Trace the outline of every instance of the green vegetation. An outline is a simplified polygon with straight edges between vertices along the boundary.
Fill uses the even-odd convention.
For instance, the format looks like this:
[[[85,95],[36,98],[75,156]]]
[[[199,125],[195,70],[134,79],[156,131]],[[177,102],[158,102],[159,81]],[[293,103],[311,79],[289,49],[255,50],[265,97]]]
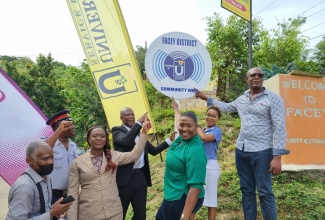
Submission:
[[[36,62],[26,57],[16,57],[0,55],[0,68],[4,69],[7,73],[32,100],[48,118],[65,107],[70,110],[76,125],[76,135],[75,140],[79,146],[85,146],[85,133],[91,125],[96,124],[109,128],[88,64],[84,61],[80,67],[73,67],[54,60],[50,54],[46,55],[41,54],[36,58]],[[315,72],[325,75],[325,36],[314,48],[308,49],[308,39],[302,34],[301,29],[307,20],[303,16],[278,23],[278,27],[269,30],[263,27],[263,21],[259,18],[253,18],[253,66],[262,67],[268,77],[281,73],[287,73],[293,70],[299,70],[305,72]],[[212,67],[211,80],[217,87],[216,94],[221,100],[232,101],[247,88],[245,78],[248,67],[248,52],[247,43],[248,29],[246,21],[234,15],[229,16],[225,22],[219,14],[206,18],[208,39],[206,45],[211,57]],[[144,81],[151,109],[157,120],[163,123],[166,129],[158,129],[158,135],[167,135],[171,132],[171,121],[165,121],[165,116],[171,115],[172,111],[164,108],[170,104],[170,99],[166,97],[153,88],[148,81]],[[145,68],[144,64],[146,49],[140,46],[136,46],[135,53],[139,69],[145,79]]]
[[[76,129],[76,135],[74,139],[79,146],[87,147],[85,135],[87,130],[94,124],[98,124],[108,128],[108,126],[105,115],[89,67],[87,63],[82,63],[80,68],[69,66],[53,60],[51,54],[45,56],[41,54],[36,60],[36,63],[30,59],[25,57],[20,57],[0,56],[0,66],[18,85],[48,118],[63,109],[69,109],[74,121]]]
[[[282,73],[284,74],[293,70],[300,70],[306,72],[317,72],[325,75],[324,67],[325,61],[324,57],[325,47],[325,38],[316,45],[315,48],[308,48],[308,39],[301,30],[306,22],[307,17],[298,17],[291,19],[279,21],[275,29],[268,29],[264,27],[261,19],[257,17],[252,20],[252,58],[252,66],[262,67],[268,78],[276,74]],[[229,16],[225,21],[219,14],[215,13],[212,17],[206,17],[208,38],[206,45],[212,60],[212,68],[211,80],[215,81],[217,89],[215,94],[223,100],[230,101],[243,92],[246,88],[245,76],[248,69],[248,30],[247,23],[242,19],[234,15]]]
[[[35,62],[27,57],[0,56],[0,67],[9,75],[40,109],[48,117],[65,108],[70,109],[76,128],[76,135],[74,139],[79,146],[87,147],[85,140],[85,134],[89,127],[96,124],[109,128],[88,64],[84,61],[80,67],[74,67],[55,61],[50,54],[46,56],[40,53]],[[303,34],[301,30],[307,19],[303,17],[298,17],[278,24],[277,28],[268,30],[263,27],[262,22],[258,17],[253,19],[253,66],[263,67],[267,78],[279,73],[288,73],[294,70],[299,70],[304,74],[308,72],[318,73],[323,77],[325,73],[325,36],[314,48],[308,49],[308,39]],[[233,15],[224,22],[220,15],[214,13],[214,16],[206,18],[208,38],[206,44],[212,60],[212,68],[211,80],[217,87],[216,95],[224,101],[231,101],[247,89],[245,78],[248,67],[247,37],[248,33],[247,22]],[[284,172],[280,176],[275,176],[273,181],[279,219],[287,219],[318,220],[325,219],[325,205],[324,172],[319,171],[315,173],[305,172],[298,173]],[[219,183],[219,200],[218,219],[234,220],[243,219],[241,207],[241,196],[234,158],[235,144],[240,128],[240,120],[236,114],[222,116],[219,125],[224,133],[223,139],[219,148],[219,161],[222,171]],[[156,136],[152,136],[152,143],[163,140],[174,130],[174,113],[171,107],[171,99],[158,92],[148,81],[143,81],[157,129]],[[161,162],[160,156],[150,157],[153,183],[153,187],[149,188],[147,210],[149,220],[154,219],[155,214],[163,198],[163,179],[165,162]],[[135,53],[141,75],[145,78],[144,62],[146,49],[137,45]],[[197,113],[201,125],[205,125],[204,118],[205,108],[192,110]],[[203,207],[197,214],[197,220],[206,219],[207,209]],[[161,154],[164,161],[166,152]],[[261,219],[261,213],[259,209],[259,219]],[[127,219],[131,219],[129,213]]]
[[[318,171],[313,173],[305,172],[290,172],[288,171],[273,177],[273,186],[277,204],[278,216],[278,220],[318,220],[325,219],[325,183],[324,172]],[[219,193],[218,202],[219,204],[217,218],[219,220],[238,220],[243,219],[241,204],[241,193],[239,185],[239,181],[235,167],[235,144],[240,128],[240,119],[229,114],[224,114],[218,124],[223,131],[224,135],[218,151],[218,156],[221,169],[221,176],[219,182]],[[159,156],[150,156],[150,163],[152,175],[153,186],[148,188],[147,219],[153,219],[163,199],[163,178],[165,166],[165,158],[166,152],[162,152],[163,163]],[[173,128],[168,127],[170,123],[161,123],[168,121],[173,121],[173,115],[167,115],[163,118],[156,118],[157,128],[163,130],[168,131]],[[204,125],[204,119],[205,109],[194,109],[199,119],[199,124]],[[207,219],[207,207],[202,207],[197,214],[197,219],[202,220]],[[258,212],[258,219],[262,219],[261,211],[259,207]],[[127,219],[131,219],[132,208],[130,208]],[[164,139],[161,136],[160,140]],[[156,143],[154,140],[152,143]]]

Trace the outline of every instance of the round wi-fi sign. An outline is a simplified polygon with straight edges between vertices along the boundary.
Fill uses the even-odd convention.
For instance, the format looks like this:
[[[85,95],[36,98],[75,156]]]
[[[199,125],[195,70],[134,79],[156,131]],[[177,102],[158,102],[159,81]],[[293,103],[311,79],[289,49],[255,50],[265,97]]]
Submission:
[[[160,92],[167,96],[177,99],[187,98],[193,96],[195,92],[194,88],[201,90],[206,86],[210,79],[212,69],[211,58],[205,46],[196,38],[186,33],[180,32],[170,32],[157,37],[149,47],[146,53],[145,62],[146,73],[150,82]]]

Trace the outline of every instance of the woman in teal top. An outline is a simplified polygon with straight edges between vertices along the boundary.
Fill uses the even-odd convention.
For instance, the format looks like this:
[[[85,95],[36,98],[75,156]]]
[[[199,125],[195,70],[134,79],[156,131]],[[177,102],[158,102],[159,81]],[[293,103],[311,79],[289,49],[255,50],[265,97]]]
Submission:
[[[166,167],[164,177],[164,200],[157,213],[156,220],[168,220],[191,219],[194,215],[202,205],[204,197],[204,190],[207,160],[204,148],[201,140],[196,133],[197,123],[196,115],[192,112],[185,112],[180,117],[178,126],[179,136],[168,149],[166,159]]]

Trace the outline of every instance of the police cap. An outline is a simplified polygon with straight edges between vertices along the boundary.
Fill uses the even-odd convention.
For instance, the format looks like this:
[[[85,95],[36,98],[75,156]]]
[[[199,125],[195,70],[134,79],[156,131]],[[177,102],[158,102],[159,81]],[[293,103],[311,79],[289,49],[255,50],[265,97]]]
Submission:
[[[68,110],[63,110],[57,113],[49,119],[47,120],[46,124],[48,125],[52,125],[57,122],[63,121],[64,120],[68,121],[72,121],[72,119],[69,115],[70,111]]]

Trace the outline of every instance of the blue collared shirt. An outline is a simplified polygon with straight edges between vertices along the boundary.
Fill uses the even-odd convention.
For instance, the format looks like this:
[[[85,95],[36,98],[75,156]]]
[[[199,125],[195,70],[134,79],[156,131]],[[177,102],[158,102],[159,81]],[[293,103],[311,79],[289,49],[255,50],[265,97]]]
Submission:
[[[58,139],[55,144],[53,149],[54,159],[54,168],[51,174],[52,184],[52,188],[58,190],[66,190],[68,187],[68,174],[69,168],[72,163],[72,162],[78,155],[77,147],[76,143],[70,140],[69,141],[69,145],[68,152],[64,146]]]
[[[217,156],[218,146],[220,142],[222,139],[222,130],[216,126],[214,126],[210,128],[206,128],[202,131],[206,134],[211,134],[213,135],[215,139],[212,141],[203,142],[203,143],[208,161],[209,160],[217,160]]]
[[[282,98],[278,95],[264,88],[264,91],[251,100],[250,99],[250,91],[247,91],[231,103],[226,103],[209,98],[208,97],[207,104],[209,106],[215,105],[220,108],[222,112],[238,112],[241,119],[241,126],[240,133],[237,140],[236,147],[242,151],[244,145],[244,151],[253,152],[261,151],[269,148],[273,148],[273,154],[276,155],[288,154],[290,152],[284,148],[286,148],[286,138],[285,107]]]
[[[25,174],[19,177],[11,187],[9,192],[8,199],[8,206],[9,210],[6,217],[6,220],[15,220],[19,219],[36,220],[51,220],[49,211],[51,207],[52,192],[50,176],[48,174],[46,177],[46,181],[30,167],[28,167],[26,172],[30,175],[29,176]],[[40,182],[42,189],[44,197],[45,203],[45,213],[40,214],[40,203],[39,192],[35,183]],[[34,182],[30,177],[30,176],[34,179]]]

